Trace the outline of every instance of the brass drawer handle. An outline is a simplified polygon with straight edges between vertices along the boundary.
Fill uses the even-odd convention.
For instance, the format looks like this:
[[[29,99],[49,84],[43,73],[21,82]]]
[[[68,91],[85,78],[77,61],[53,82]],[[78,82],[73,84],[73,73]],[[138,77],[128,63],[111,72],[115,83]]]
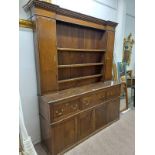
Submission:
[[[91,103],[88,102],[90,101],[89,98],[85,98],[84,100],[83,98],[83,103],[86,107],[87,106]]]
[[[77,104],[71,107],[73,108],[71,109],[76,110],[78,106],[78,105]]]
[[[88,106],[89,104],[89,102],[88,102],[84,105]]]
[[[57,116],[59,116],[63,115],[63,111],[65,110],[61,109],[60,113],[57,109],[56,112]]]
[[[56,114],[58,115],[56,116],[60,116],[64,113],[60,112]]]
[[[99,99],[104,99],[105,97],[105,95],[101,95],[100,94]]]

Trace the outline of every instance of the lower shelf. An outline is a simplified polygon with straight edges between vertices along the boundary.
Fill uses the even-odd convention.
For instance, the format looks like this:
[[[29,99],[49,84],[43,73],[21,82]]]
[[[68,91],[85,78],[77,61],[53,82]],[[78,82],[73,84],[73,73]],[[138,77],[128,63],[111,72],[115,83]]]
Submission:
[[[74,81],[87,79],[99,77],[102,77],[102,74],[98,74],[94,75],[86,76],[74,78],[71,79],[59,80],[58,83],[63,83],[70,82]]]

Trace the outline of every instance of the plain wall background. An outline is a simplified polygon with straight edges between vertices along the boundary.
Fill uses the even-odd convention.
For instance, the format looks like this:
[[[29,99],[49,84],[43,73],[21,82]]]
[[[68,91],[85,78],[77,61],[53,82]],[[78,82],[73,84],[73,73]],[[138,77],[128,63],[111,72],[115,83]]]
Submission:
[[[19,60],[19,79],[20,79],[19,83],[21,99],[24,116],[25,123],[28,133],[32,138],[34,145],[40,141],[40,132],[39,115],[38,110],[37,87],[36,76],[35,63],[34,52],[33,37],[33,33],[31,29],[19,28]],[[129,35],[129,33],[135,34],[135,28],[134,30],[135,20],[135,9],[134,0],[84,0],[86,1],[80,0],[53,0],[52,2],[64,8],[79,12],[99,18],[106,20],[114,21],[119,23],[119,24],[116,30],[115,45],[114,55],[116,61],[122,61],[122,54],[123,38]],[[28,16],[23,9],[22,6],[25,5],[28,0],[19,0],[19,18],[26,18],[27,20]],[[131,59],[132,58],[130,66],[127,68],[134,69],[134,52],[135,54],[134,47],[132,53]]]

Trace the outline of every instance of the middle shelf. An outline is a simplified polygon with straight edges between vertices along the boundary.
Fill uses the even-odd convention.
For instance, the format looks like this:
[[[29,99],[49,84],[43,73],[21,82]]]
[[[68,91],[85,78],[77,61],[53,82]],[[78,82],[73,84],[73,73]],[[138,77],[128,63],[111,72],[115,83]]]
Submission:
[[[82,52],[80,51],[85,52],[106,52],[106,49],[88,49],[84,48],[86,49],[74,48],[62,48],[58,47],[57,50],[61,52],[66,51],[78,52]]]
[[[85,63],[81,64],[74,64],[62,65],[58,65],[58,68],[63,68],[76,67],[81,67],[94,66],[99,66],[104,64],[102,63]]]

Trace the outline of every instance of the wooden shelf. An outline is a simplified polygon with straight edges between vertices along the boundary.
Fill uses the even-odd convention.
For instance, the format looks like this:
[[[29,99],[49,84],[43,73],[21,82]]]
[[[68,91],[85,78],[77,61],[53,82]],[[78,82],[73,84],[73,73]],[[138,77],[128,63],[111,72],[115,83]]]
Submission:
[[[87,52],[104,52],[107,50],[103,49],[81,49],[77,48],[79,49],[71,48],[57,48],[58,51],[67,51],[80,52],[78,51]]]
[[[57,82],[60,83],[73,82],[74,81],[87,79],[99,77],[102,77],[102,74],[95,74],[97,75],[93,75],[80,77],[70,79],[60,80]]]
[[[100,66],[104,64],[102,63],[86,63],[82,64],[74,64],[62,65],[58,65],[58,68],[64,68],[77,67],[81,67],[94,66]]]

